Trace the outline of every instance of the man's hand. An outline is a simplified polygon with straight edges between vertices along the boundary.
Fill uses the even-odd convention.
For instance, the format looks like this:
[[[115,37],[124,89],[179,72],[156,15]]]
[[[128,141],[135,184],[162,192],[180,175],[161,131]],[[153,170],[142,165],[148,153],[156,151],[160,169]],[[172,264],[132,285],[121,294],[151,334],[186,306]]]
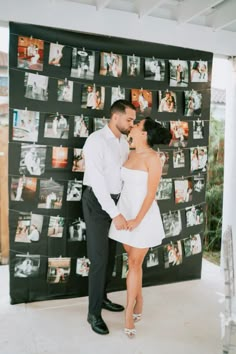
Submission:
[[[120,214],[114,218],[113,219],[114,224],[117,230],[126,230],[127,228],[127,224],[126,220],[122,214]]]

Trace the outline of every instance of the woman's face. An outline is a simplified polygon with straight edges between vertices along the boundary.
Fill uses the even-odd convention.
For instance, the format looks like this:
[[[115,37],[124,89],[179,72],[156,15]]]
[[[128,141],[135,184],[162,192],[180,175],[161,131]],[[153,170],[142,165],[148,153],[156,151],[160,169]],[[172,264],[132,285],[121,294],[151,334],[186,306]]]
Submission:
[[[137,145],[144,139],[146,139],[146,133],[143,128],[144,128],[145,119],[143,119],[133,126],[129,134],[128,139],[130,142],[131,140],[131,147],[135,147]]]

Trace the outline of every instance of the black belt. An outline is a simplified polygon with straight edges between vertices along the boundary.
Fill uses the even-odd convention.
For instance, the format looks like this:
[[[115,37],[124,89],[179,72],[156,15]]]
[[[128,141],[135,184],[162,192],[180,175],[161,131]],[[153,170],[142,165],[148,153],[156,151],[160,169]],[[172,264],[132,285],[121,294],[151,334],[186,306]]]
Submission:
[[[116,201],[117,200],[118,200],[120,196],[120,192],[119,194],[110,194],[111,198]],[[88,186],[85,187],[90,191],[94,193],[92,187]]]

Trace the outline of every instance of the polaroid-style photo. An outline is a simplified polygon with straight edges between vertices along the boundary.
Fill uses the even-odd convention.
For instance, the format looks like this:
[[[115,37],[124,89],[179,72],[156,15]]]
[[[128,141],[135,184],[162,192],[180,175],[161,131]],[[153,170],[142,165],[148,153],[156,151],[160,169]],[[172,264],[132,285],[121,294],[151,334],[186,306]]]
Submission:
[[[80,201],[82,197],[82,181],[73,180],[69,180],[68,182],[67,195],[66,200],[69,201]]]
[[[16,254],[14,261],[14,277],[21,278],[35,277],[39,276],[40,264],[40,255],[34,255],[30,254],[26,253],[28,254]]]
[[[178,179],[174,181],[175,189],[175,202],[176,204],[188,202],[192,201],[193,186],[193,182],[191,177],[190,177],[186,179]]]
[[[196,225],[202,224],[204,221],[203,209],[200,205],[194,206],[193,204],[193,206],[186,208],[185,207],[186,222],[186,226],[189,227]]]
[[[152,91],[148,90],[138,89],[131,89],[131,97],[132,103],[136,108],[137,113],[140,113],[146,116],[150,115],[152,107]]]
[[[82,50],[75,47],[74,47],[72,51],[72,63],[71,72],[70,76],[72,77],[91,80],[94,78],[95,58],[95,53],[94,51]]]
[[[163,213],[162,216],[163,224],[165,233],[165,237],[169,237],[176,236],[180,234],[182,230],[182,226],[181,215],[179,210],[175,210],[177,211],[171,211],[167,213]]]
[[[48,230],[48,237],[51,237],[62,238],[63,234],[64,227],[65,223],[65,219],[64,217],[56,216],[50,216]]]
[[[174,151],[173,152],[173,168],[184,168],[185,166],[185,155],[183,150],[179,149]]]
[[[74,119],[74,137],[82,137],[80,138],[88,137],[89,133],[89,117],[82,114],[79,116],[75,116]]]
[[[204,137],[204,121],[202,121],[198,119],[198,120],[193,121],[193,139],[203,139]]]
[[[48,267],[47,278],[47,282],[52,284],[61,283],[66,283],[68,280],[70,273],[71,262],[71,258],[64,257],[60,257],[58,258],[48,258]]]
[[[108,124],[110,119],[108,118],[102,117],[104,118],[94,118],[93,123],[94,121],[94,127],[93,131],[95,131],[101,129],[106,125]]]
[[[177,60],[169,60],[170,80],[169,85],[172,86],[177,86],[184,87],[188,86],[189,76],[188,62],[187,61]]]
[[[61,147],[52,147],[52,168],[62,168],[62,169],[67,167],[68,165],[68,147],[64,147],[60,146]]]
[[[68,139],[69,131],[69,116],[57,113],[58,114],[47,114],[45,118],[44,133],[44,137],[47,138]]]
[[[57,43],[50,43],[49,56],[49,62],[48,60],[49,65],[60,66],[61,66],[61,60],[63,57],[63,53],[64,45],[61,45]]]
[[[16,228],[15,242],[29,243],[33,242],[37,242],[39,241],[42,230],[43,222],[43,215],[39,215],[30,213],[20,213],[18,219],[17,230]]]
[[[9,95],[9,82],[8,84],[9,79],[8,76],[0,76],[0,96],[3,97],[1,96],[8,97]]]
[[[202,249],[201,239],[200,234],[196,234],[194,235],[189,237],[183,240],[184,252],[184,256],[187,257],[200,253],[201,253]]]
[[[164,81],[165,79],[165,61],[161,59],[157,59],[153,57],[154,58],[145,58],[145,67],[144,76],[145,80],[151,80],[160,81]]]
[[[114,53],[101,52],[100,55],[100,69],[99,74],[105,76],[116,77],[120,77],[122,74],[122,64],[123,64],[122,60],[122,56]]]
[[[181,241],[174,241],[176,242],[171,242],[164,246],[164,266],[165,268],[169,268],[173,266],[176,266],[181,264],[183,260],[182,252],[182,248]]]
[[[82,87],[82,91],[81,108],[88,109],[104,110],[105,96],[105,87],[103,86],[97,86],[94,84],[90,84],[92,85],[83,85]]]
[[[79,218],[76,219],[69,224],[69,236],[68,241],[77,241],[81,242],[82,241],[86,241],[86,226],[84,220],[79,217]]]
[[[62,205],[62,202],[64,187],[62,182],[57,182],[52,179],[48,179],[50,180],[40,180],[40,184],[39,199],[38,208],[53,209],[61,209]]]
[[[46,152],[47,148],[45,145],[25,144],[21,144],[21,151],[19,169],[19,173],[22,175],[38,175],[36,176],[42,175],[45,171]]]
[[[127,56],[127,74],[128,76],[137,77],[139,74],[140,76],[140,57],[138,57],[134,55],[130,56]]]
[[[177,104],[176,93],[175,93],[172,91],[160,91],[159,89],[159,105],[158,112],[170,112],[172,113],[177,111]]]
[[[160,150],[159,155],[161,161],[162,169],[162,176],[166,175],[168,174],[169,164],[169,152],[165,151],[161,151]]]
[[[194,90],[190,90],[192,91],[185,91],[184,94],[185,100],[185,104],[184,115],[187,116],[196,116],[200,117],[202,112],[202,93],[199,92]]]
[[[194,176],[194,192],[201,193],[203,190],[204,192],[205,186],[205,178],[202,176]]]
[[[169,146],[180,147],[186,147],[188,143],[189,129],[188,122],[181,121],[177,120],[179,121],[170,121],[170,131],[172,135],[172,138]]]
[[[73,100],[73,81],[67,80],[68,79],[63,80],[62,79],[58,80],[57,96],[57,100],[59,101],[68,102],[72,102]]]
[[[120,256],[122,256],[122,268],[121,277],[122,279],[127,278],[128,268],[128,257],[127,253],[124,253]]]
[[[37,39],[30,37],[18,36],[18,41],[17,62],[17,67],[20,68],[32,70],[41,71],[43,70],[44,44],[44,40]]]
[[[190,64],[191,68],[190,81],[193,82],[208,82],[208,65],[207,61],[203,61],[199,60],[201,61],[191,61]]]
[[[125,99],[125,88],[123,88],[119,86],[117,87],[112,87],[111,92],[111,105],[116,101],[121,99]]]
[[[22,176],[18,178],[12,178],[11,181],[11,187],[10,196],[12,201],[28,202],[32,202],[35,200],[37,185],[37,178],[35,178]]]
[[[74,148],[73,150],[74,154],[73,161],[72,172],[84,172],[85,168],[85,162],[83,154],[83,150],[78,148]]]
[[[83,277],[87,277],[89,273],[90,260],[84,256],[85,257],[79,258],[77,258],[76,265],[76,274],[81,275]]]
[[[146,260],[146,267],[148,268],[153,267],[159,265],[158,253],[158,249],[157,247],[155,248],[151,248],[148,252],[145,258]]]
[[[155,199],[158,200],[166,200],[171,199],[172,193],[172,179],[170,178],[165,178],[164,180],[162,177],[159,183],[158,190],[157,190]]]
[[[190,148],[190,154],[191,168],[191,172],[195,171],[199,171],[206,172],[207,166],[208,157],[207,152],[207,148],[206,146],[202,146],[200,147],[196,147]]]
[[[39,125],[40,113],[35,111],[22,110],[18,109],[14,109],[13,112],[13,131],[12,138],[13,140],[22,141],[36,142],[38,139],[38,133]]]
[[[29,73],[25,73],[25,82],[24,80],[25,88],[25,97],[30,99],[43,101],[47,101],[48,99],[48,85],[49,77],[47,76]]]

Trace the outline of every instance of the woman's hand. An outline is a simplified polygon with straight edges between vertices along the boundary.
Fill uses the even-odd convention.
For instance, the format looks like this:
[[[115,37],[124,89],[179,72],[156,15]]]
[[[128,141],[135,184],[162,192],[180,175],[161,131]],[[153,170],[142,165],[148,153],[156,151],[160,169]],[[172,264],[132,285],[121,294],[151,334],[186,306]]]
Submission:
[[[127,223],[127,230],[131,231],[135,228],[140,224],[140,220],[139,222],[137,219],[130,219],[132,220],[128,220]]]

